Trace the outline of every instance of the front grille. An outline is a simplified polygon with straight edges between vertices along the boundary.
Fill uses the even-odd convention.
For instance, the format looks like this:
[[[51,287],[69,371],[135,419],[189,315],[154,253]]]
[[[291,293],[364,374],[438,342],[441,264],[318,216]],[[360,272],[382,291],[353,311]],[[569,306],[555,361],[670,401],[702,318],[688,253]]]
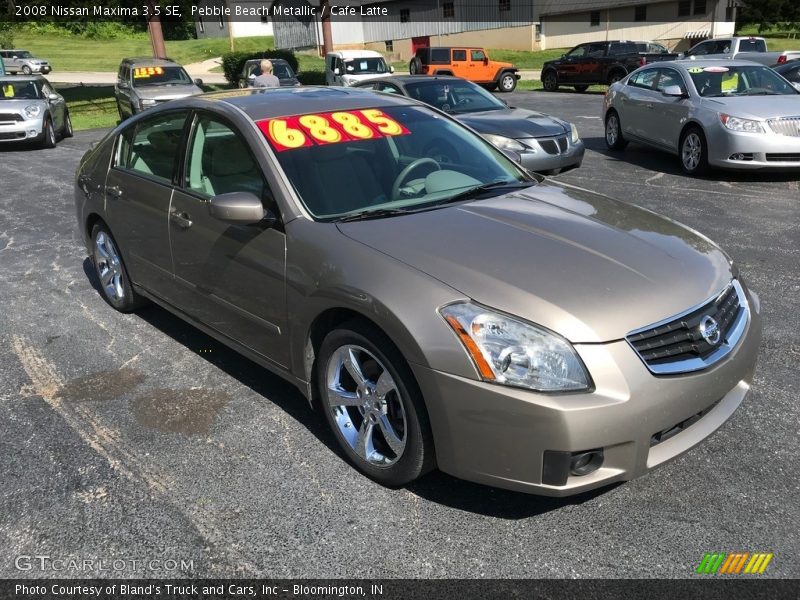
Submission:
[[[0,140],[13,140],[24,139],[26,136],[25,132],[4,132],[0,134]]]
[[[24,119],[21,114],[15,113],[0,113],[0,123],[8,122],[10,123],[23,121]]]
[[[568,147],[567,137],[559,137],[561,138],[547,139],[541,139],[537,140],[538,143],[548,154],[555,155],[566,151]]]
[[[766,160],[772,162],[800,162],[800,153],[766,153]]]
[[[743,333],[748,308],[741,285],[735,279],[725,290],[713,299],[679,316],[653,326],[630,333],[626,338],[651,372],[658,374],[675,374],[703,369],[718,361],[734,347]],[[712,322],[716,322],[720,339],[714,339]]]
[[[800,137],[800,116],[772,119],[768,120],[768,123],[773,132],[780,135],[796,137]]]

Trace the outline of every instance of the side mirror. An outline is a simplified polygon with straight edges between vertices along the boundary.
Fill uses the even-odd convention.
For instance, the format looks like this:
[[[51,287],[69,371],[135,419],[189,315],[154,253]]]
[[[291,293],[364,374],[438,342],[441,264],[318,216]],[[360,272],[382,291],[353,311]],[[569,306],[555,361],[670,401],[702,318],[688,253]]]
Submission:
[[[51,101],[56,101],[60,100],[61,97],[57,94],[53,93],[48,95],[48,100]]]
[[[129,85],[125,82],[119,82],[117,87],[120,89],[129,89]]]
[[[395,71],[394,67],[390,65],[388,71],[389,69],[389,73],[394,73]]]
[[[484,65],[488,65],[489,63],[489,59],[488,57],[484,57],[483,61]]]
[[[681,52],[682,53],[678,53],[678,57],[676,57],[680,60],[687,58],[687,56],[685,53]]]
[[[333,73],[335,75],[340,75],[340,70],[337,66],[337,68],[334,68]]]
[[[197,79],[194,79],[194,83],[196,86],[201,87],[203,86],[203,80],[199,78],[195,78]]]
[[[209,214],[213,217],[222,221],[234,224],[250,224],[262,221],[267,215],[260,199],[250,192],[231,192],[214,196],[209,201]]]
[[[665,87],[662,92],[663,95],[669,97],[678,97],[682,98],[686,96],[682,89],[677,85],[671,85]]]

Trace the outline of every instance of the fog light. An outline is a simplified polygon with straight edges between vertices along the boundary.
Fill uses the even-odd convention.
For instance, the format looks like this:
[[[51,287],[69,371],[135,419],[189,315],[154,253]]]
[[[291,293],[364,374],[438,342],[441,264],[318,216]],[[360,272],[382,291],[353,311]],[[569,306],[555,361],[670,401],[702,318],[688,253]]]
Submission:
[[[29,130],[28,133],[28,137],[36,137],[37,133],[37,131],[35,130]]]
[[[604,457],[602,449],[598,449],[589,451],[573,453],[570,462],[570,474],[574,476],[585,476],[599,469],[603,462]]]

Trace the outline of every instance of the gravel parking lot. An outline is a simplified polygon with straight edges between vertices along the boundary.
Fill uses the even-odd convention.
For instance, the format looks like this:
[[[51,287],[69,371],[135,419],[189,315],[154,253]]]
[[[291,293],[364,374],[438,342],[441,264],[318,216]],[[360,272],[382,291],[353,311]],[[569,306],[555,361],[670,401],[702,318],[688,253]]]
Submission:
[[[623,154],[607,154],[602,137],[601,95],[518,92],[504,97],[510,104],[539,110],[576,122],[588,148],[583,167],[555,178],[624,199],[687,223],[721,244],[738,262],[752,289],[761,296],[765,329],[756,381],[745,403],[718,433],[684,456],[638,480],[568,500],[547,499],[483,487],[434,473],[406,489],[386,490],[358,474],[340,456],[321,416],[312,412],[297,390],[162,310],[151,306],[134,315],[119,315],[99,298],[76,226],[72,195],[73,175],[80,156],[103,131],[80,132],[53,150],[0,149],[0,479],[0,577],[150,575],[320,577],[690,577],[706,551],[774,552],[767,576],[800,578],[800,477],[798,361],[800,357],[800,187],[797,174],[715,174],[700,180],[683,176],[676,158],[631,144]],[[18,556],[128,561],[123,571],[41,569],[38,562],[21,572]]]

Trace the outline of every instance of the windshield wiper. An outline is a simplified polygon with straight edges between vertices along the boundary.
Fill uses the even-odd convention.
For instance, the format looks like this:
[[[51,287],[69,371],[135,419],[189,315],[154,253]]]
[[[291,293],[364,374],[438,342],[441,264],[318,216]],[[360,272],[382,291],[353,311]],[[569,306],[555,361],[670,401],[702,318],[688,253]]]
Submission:
[[[407,214],[413,212],[406,209],[398,208],[381,208],[379,209],[369,209],[360,211],[334,219],[335,222],[346,222],[357,221]]]
[[[435,204],[437,205],[448,204],[456,202],[478,198],[480,196],[485,193],[493,190],[512,189],[518,189],[530,187],[539,183],[535,181],[524,182],[518,181],[495,181],[470,188],[462,192],[456,194]]]

